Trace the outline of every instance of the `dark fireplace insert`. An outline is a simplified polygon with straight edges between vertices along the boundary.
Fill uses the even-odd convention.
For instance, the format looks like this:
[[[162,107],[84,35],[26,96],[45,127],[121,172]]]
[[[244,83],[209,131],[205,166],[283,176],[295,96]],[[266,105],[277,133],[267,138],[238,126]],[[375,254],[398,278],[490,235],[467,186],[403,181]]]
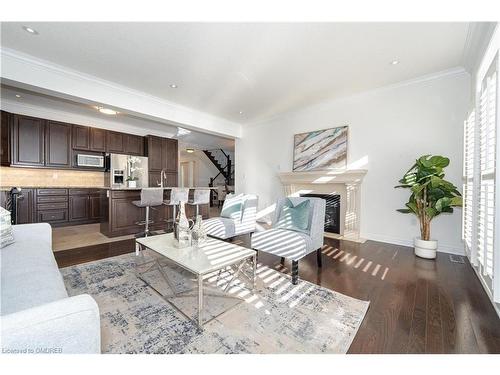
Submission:
[[[325,218],[324,231],[326,232],[340,234],[340,195],[336,194],[301,194],[300,197],[312,197],[321,198],[326,200],[326,205]]]

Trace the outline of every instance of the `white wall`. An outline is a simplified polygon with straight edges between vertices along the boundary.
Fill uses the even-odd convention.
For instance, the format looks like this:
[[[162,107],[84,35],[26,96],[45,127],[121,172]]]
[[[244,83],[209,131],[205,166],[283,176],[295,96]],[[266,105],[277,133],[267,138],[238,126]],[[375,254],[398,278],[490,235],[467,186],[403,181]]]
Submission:
[[[362,185],[361,212],[361,237],[386,242],[411,245],[413,237],[419,235],[418,222],[414,216],[397,213],[396,209],[403,208],[410,193],[406,190],[393,188],[417,157],[426,154],[440,154],[451,158],[451,163],[445,176],[461,190],[463,123],[470,100],[470,76],[462,71],[455,70],[439,76],[429,77],[368,92],[348,98],[324,102],[300,111],[282,116],[244,129],[242,138],[236,140],[236,158],[238,162],[236,173],[236,192],[258,193],[260,210],[270,206],[284,192],[277,176],[279,172],[291,171],[293,152],[293,134],[343,125],[349,125],[348,164],[356,164],[355,168],[367,168],[368,172]],[[442,215],[433,221],[431,236],[439,240],[441,251],[464,253],[461,238],[461,208],[451,215]]]
[[[213,164],[203,152],[203,151],[196,150],[194,153],[181,152],[179,160],[180,163],[185,162],[194,162],[194,179],[193,186],[208,186],[210,179],[216,176],[219,172]],[[214,185],[217,185],[217,183],[224,184],[224,178],[221,174],[216,180]],[[178,182],[181,182],[180,178]]]

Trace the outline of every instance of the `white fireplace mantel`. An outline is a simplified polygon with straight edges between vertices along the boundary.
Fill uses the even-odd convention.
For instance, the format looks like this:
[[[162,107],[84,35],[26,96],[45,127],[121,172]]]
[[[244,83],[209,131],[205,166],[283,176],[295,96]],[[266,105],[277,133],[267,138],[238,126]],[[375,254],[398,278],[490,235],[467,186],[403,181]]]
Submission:
[[[302,184],[360,184],[368,171],[365,169],[342,169],[340,170],[317,171],[297,172],[287,172],[279,173],[278,175],[283,185]]]
[[[340,204],[344,206],[341,216],[341,231],[340,235],[331,234],[325,232],[325,236],[359,241],[361,211],[361,184],[365,175],[368,171],[365,169],[344,169],[340,170],[317,171],[297,172],[287,172],[279,173],[278,175],[283,185],[285,196],[297,196],[304,192],[309,193],[324,191],[327,188],[340,185],[344,185],[345,189],[344,202]],[[308,188],[304,191],[304,187]]]

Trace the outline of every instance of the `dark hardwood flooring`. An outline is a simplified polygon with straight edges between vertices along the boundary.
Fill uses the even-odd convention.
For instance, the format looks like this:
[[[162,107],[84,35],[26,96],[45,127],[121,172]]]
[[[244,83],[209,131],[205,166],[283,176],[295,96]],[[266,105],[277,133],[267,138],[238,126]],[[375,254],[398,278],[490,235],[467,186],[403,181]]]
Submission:
[[[300,261],[299,272],[300,278],[355,298],[371,301],[369,309],[348,353],[500,353],[500,320],[467,259],[464,264],[452,263],[448,254],[440,253],[435,261],[416,258],[411,248],[372,241],[360,244],[354,242],[325,239],[326,244],[323,250],[323,267],[319,269],[316,262],[316,254],[312,253]],[[66,266],[134,251],[134,240],[127,240],[97,246],[56,252],[56,259],[60,267]],[[259,253],[259,262],[285,272],[290,272],[291,263],[287,261],[282,267],[279,258],[268,254]],[[248,236],[233,240],[248,247]]]

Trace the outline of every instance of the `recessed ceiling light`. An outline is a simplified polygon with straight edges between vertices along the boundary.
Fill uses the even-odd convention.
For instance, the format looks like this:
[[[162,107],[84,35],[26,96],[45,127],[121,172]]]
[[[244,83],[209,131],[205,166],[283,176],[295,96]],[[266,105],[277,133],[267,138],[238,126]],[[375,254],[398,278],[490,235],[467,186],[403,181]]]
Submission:
[[[391,61],[392,66],[393,65],[395,65],[399,64],[399,60],[395,60]]]
[[[27,32],[34,35],[38,35],[39,34],[36,30],[32,28],[27,26],[23,26],[22,28]]]
[[[170,84],[170,87],[176,89],[174,88],[178,88],[179,87],[175,84]]]
[[[240,115],[244,113],[243,111],[239,111],[239,113]]]
[[[186,148],[186,152],[189,153],[194,153],[195,150],[192,148]]]
[[[103,107],[96,107],[100,113],[102,113],[108,115],[114,115],[118,114],[118,112],[112,109]]]
[[[17,94],[14,96],[17,98],[21,98],[21,95]]]

